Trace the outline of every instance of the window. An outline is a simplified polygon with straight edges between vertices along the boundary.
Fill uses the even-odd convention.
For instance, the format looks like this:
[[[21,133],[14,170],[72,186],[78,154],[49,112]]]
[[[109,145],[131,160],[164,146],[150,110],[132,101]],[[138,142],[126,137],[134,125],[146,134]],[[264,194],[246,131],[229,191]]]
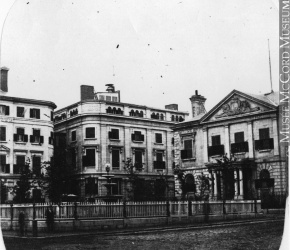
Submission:
[[[111,101],[111,96],[106,96],[106,101]]]
[[[25,156],[23,155],[16,155],[16,163],[13,168],[13,173],[16,174],[20,174],[23,170],[25,166]]]
[[[115,170],[119,170],[120,168],[120,150],[118,149],[112,149],[112,169]]]
[[[156,133],[155,136],[155,142],[158,143],[162,143],[162,134],[160,133]]]
[[[86,132],[86,138],[95,138],[95,128],[93,127],[87,127],[86,130],[85,134]]]
[[[259,138],[260,140],[265,139],[269,139],[270,137],[269,132],[269,128],[262,128],[264,129],[259,129]]]
[[[220,139],[220,135],[215,135],[217,136],[212,136],[212,146],[222,145],[221,144]]]
[[[163,152],[156,152],[156,161],[154,161],[154,169],[165,169],[165,162],[163,160]]]
[[[111,179],[113,184],[114,182],[115,184],[112,188],[112,195],[121,195],[122,193],[122,179],[120,178],[113,178]]]
[[[51,145],[53,145],[54,133],[52,131],[50,132],[49,143]]]
[[[33,135],[30,135],[30,142],[33,143],[39,143],[39,144],[43,143],[43,136],[40,135],[40,129],[33,129]]]
[[[95,160],[95,149],[86,149],[86,155],[83,156],[83,167],[94,167],[96,165]]]
[[[10,173],[10,165],[6,164],[6,155],[0,155],[0,171],[3,173]]]
[[[0,127],[0,141],[6,141],[6,127]]]
[[[104,95],[99,95],[99,100],[105,100]]]
[[[32,158],[32,162],[33,174],[37,175],[35,176],[40,176],[41,172],[41,157],[39,156],[33,156]]]
[[[96,178],[90,177],[85,179],[85,191],[86,195],[94,195],[98,194],[98,179]]]
[[[115,102],[119,101],[118,100],[118,98],[116,97],[112,97],[112,101]]]
[[[188,159],[193,158],[193,144],[192,140],[184,140],[184,150],[181,150],[181,159]]]
[[[109,133],[109,139],[119,139],[119,129],[111,129],[111,131]]]
[[[40,109],[30,109],[30,118],[40,119]]]
[[[135,131],[134,134],[131,135],[132,141],[140,141],[144,142],[144,135],[142,135],[140,131]]]
[[[238,132],[234,134],[235,139],[235,143],[245,142],[244,141],[244,132]]]
[[[9,106],[1,105],[0,106],[0,115],[9,115]]]
[[[135,167],[139,169],[142,169],[143,165],[143,159],[142,154],[144,153],[140,150],[135,150]]]
[[[24,117],[24,111],[25,113],[24,107],[17,107],[17,117]]]
[[[25,134],[25,132],[24,128],[17,128],[16,130],[16,134],[14,134],[14,141],[17,142],[27,142],[28,140],[28,135]]]
[[[238,132],[234,134],[235,141],[236,142],[231,144],[231,153],[235,154],[236,153],[246,152],[250,151],[248,149],[248,142],[245,142],[244,139],[244,132]]]
[[[71,141],[76,141],[76,130],[75,130],[71,132]]]

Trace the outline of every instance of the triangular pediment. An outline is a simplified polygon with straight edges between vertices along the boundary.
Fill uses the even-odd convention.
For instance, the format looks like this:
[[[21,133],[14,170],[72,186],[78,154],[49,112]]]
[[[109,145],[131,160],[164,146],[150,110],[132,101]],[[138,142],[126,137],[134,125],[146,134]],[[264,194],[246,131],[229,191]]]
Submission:
[[[246,94],[236,90],[234,90],[228,95],[214,107],[203,117],[201,122],[213,121],[217,121],[237,117],[246,116],[250,114],[257,113],[262,113],[267,111],[276,110],[276,105],[270,102],[266,97],[262,96],[257,96],[249,94]]]
[[[0,151],[10,151],[10,148],[6,147],[8,146],[0,145]]]

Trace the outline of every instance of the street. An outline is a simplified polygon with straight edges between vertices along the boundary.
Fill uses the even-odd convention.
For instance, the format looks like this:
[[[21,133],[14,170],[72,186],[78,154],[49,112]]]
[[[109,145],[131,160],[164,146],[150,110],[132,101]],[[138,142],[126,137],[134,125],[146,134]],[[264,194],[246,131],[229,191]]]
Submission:
[[[281,243],[283,232],[283,221],[271,221],[262,223],[241,225],[233,225],[221,227],[217,227],[197,229],[185,229],[181,231],[170,231],[141,234],[139,235],[106,235],[84,236],[44,239],[5,239],[6,250],[15,249],[43,249],[47,250],[58,249],[68,249],[72,250],[77,249],[120,249],[124,250],[135,249],[148,249],[152,250],[157,249],[159,250],[164,249],[213,249],[217,250],[234,249],[239,249],[243,250],[248,249],[269,249],[273,250],[278,249]]]

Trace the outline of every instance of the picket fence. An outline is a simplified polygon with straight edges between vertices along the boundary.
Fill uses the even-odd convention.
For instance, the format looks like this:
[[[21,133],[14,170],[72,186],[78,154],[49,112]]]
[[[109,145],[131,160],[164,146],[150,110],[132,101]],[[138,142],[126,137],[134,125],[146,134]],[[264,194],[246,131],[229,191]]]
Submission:
[[[52,206],[54,212],[55,218],[69,219],[104,218],[122,218],[126,217],[130,218],[143,217],[178,216],[180,216],[214,214],[233,213],[250,213],[257,212],[257,204],[260,208],[261,201],[246,200],[248,201],[210,201],[206,202],[202,201],[198,202],[182,201],[178,201],[142,202],[97,202],[95,203],[69,202],[58,204],[43,203],[31,204],[4,204],[0,205],[0,214],[2,219],[17,219],[21,210],[25,213],[25,218],[29,220],[36,219],[45,219],[46,210],[50,206]]]

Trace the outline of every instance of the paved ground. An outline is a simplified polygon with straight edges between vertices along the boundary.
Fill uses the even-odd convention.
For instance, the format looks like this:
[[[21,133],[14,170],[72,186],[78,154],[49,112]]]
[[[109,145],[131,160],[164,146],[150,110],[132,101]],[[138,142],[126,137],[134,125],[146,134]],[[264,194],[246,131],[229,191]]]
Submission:
[[[270,221],[262,223],[240,225],[221,227],[217,227],[193,229],[185,229],[181,231],[170,231],[150,233],[135,235],[97,235],[99,234],[89,236],[83,235],[61,238],[31,239],[21,239],[9,238],[5,239],[5,243],[7,250],[14,249],[43,249],[47,250],[58,249],[68,249],[72,250],[79,249],[123,249],[121,250],[140,249],[160,250],[164,249],[168,250],[173,249],[196,249],[201,250],[205,249],[224,250],[231,249],[235,250],[258,249],[265,249],[278,250],[281,242],[283,231],[283,227],[284,221]]]

